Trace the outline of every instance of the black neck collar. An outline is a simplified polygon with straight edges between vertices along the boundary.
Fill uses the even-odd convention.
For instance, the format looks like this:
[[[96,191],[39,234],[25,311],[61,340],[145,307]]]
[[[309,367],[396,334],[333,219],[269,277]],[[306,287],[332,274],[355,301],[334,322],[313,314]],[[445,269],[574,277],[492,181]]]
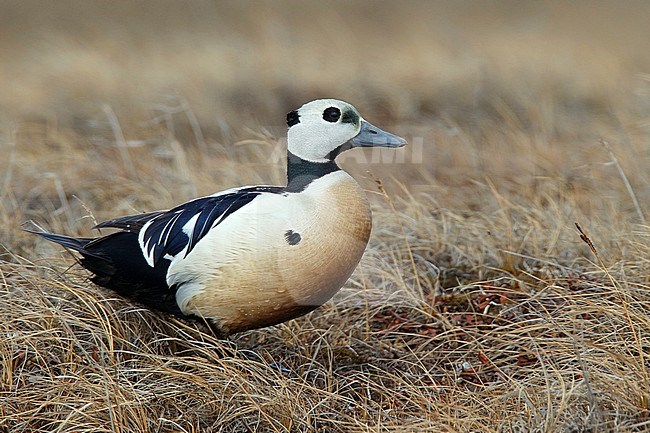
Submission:
[[[287,187],[284,189],[289,192],[299,192],[305,189],[312,181],[330,173],[340,170],[334,159],[326,162],[314,162],[305,160],[287,151]]]

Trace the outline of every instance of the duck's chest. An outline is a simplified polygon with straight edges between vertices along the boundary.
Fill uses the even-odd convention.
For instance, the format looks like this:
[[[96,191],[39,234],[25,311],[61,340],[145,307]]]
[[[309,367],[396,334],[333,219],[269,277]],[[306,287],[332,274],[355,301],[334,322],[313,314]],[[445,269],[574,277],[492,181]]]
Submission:
[[[364,193],[360,187],[350,176],[343,172],[329,175],[326,179],[315,181],[315,185],[308,187],[304,192],[288,198],[286,210],[280,213],[284,215],[284,244],[278,248],[288,253],[294,252],[298,255],[308,253],[312,254],[312,261],[316,266],[326,267],[328,263],[337,262],[337,257],[347,255],[352,258],[363,253],[369,239],[371,228],[371,215],[369,205]]]
[[[352,177],[341,171],[326,176],[313,182],[303,192],[263,196],[247,205],[237,217],[227,219],[206,237],[184,261],[183,267],[170,267],[170,278],[178,280],[189,279],[190,272],[195,283],[179,289],[177,300],[184,311],[214,318],[232,330],[237,330],[277,323],[299,315],[320,305],[333,296],[351,275],[363,254],[371,232],[371,213],[365,194]]]
[[[240,245],[234,243],[229,251],[241,260],[241,266],[246,266],[246,260],[250,259],[265,266],[256,266],[260,273],[277,274],[297,284],[299,279],[309,278],[308,271],[316,272],[322,280],[328,274],[339,275],[357,264],[366,247],[371,231],[371,213],[366,197],[359,185],[348,175],[341,171],[317,180],[300,193],[288,193],[278,197],[267,196],[252,204],[243,217],[253,225],[235,228]]]

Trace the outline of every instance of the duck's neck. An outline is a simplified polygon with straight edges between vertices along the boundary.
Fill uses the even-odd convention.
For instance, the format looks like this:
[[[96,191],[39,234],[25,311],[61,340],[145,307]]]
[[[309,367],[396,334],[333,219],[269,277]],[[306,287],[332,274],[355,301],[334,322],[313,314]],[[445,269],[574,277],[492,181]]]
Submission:
[[[301,191],[314,180],[333,172],[340,170],[338,166],[333,160],[326,162],[314,162],[305,160],[287,151],[287,184],[286,191],[293,192],[297,192]]]

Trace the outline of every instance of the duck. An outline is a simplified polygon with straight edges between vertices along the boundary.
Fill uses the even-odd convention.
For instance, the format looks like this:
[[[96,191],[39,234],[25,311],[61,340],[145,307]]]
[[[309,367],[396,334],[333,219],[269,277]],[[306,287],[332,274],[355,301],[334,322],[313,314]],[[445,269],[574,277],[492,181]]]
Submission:
[[[335,162],[337,156],[350,149],[361,147],[399,148],[407,144],[406,140],[372,125],[351,104],[335,99],[317,99],[287,113],[287,184],[283,186],[242,186],[194,199],[169,209],[115,218],[96,224],[95,229],[117,229],[112,233],[98,237],[75,237],[39,231],[26,230],[74,252],[78,263],[92,274],[90,281],[149,308],[178,316],[199,319],[205,322],[222,338],[243,331],[276,325],[311,312],[332,298],[347,281],[362,258],[370,237],[372,225],[371,209],[362,187]]]

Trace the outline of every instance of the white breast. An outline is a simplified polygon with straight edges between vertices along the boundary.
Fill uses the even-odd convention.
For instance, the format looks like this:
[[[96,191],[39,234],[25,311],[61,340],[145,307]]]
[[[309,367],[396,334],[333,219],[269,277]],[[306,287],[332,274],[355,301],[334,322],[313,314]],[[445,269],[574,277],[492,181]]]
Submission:
[[[195,314],[214,319],[224,328],[232,332],[280,322],[304,313],[328,300],[347,280],[361,258],[369,237],[371,225],[369,206],[363,192],[356,182],[344,171],[336,171],[312,182],[305,190],[299,193],[277,194],[262,194],[211,230],[184,259],[174,259],[170,265],[167,280],[170,285],[178,283],[177,302],[184,313]]]

